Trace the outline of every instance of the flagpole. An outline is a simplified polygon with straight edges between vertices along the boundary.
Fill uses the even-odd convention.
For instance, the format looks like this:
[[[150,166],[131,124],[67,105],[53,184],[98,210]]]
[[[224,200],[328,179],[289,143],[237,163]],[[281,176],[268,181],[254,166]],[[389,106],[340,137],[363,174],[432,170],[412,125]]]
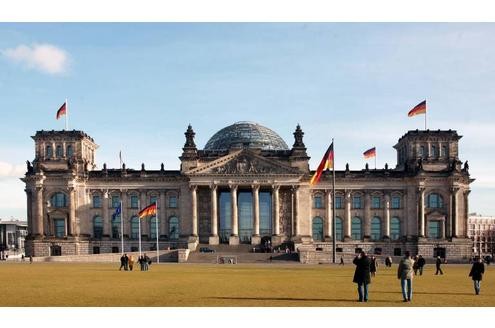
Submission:
[[[425,101],[425,130],[427,130],[427,111],[426,98]]]
[[[138,223],[139,223],[138,227],[138,231],[139,237],[138,235],[139,241],[139,257],[141,257],[141,219],[142,218],[138,217]],[[140,205],[139,208],[141,208]]]
[[[69,110],[68,101],[66,97],[65,101],[66,107],[65,124],[65,130],[68,131],[68,120]]]
[[[158,225],[159,227],[158,212],[158,206],[157,202],[155,202],[156,210],[155,218],[156,234],[156,249],[157,259],[157,263],[159,263],[159,232]]]
[[[124,226],[123,213],[122,198],[120,201],[120,205],[121,211],[120,216],[121,234],[121,248],[123,254],[124,252]]]
[[[332,237],[333,235],[332,241],[333,251],[332,255],[334,265],[336,262],[336,224],[335,203],[335,179],[336,181],[335,174],[335,147],[334,140],[332,137],[333,151],[333,171],[332,198],[332,217],[333,215],[332,222]]]
[[[375,169],[375,171],[377,167],[376,164],[376,157],[377,159],[376,151],[376,147],[375,150],[375,155],[374,159]]]

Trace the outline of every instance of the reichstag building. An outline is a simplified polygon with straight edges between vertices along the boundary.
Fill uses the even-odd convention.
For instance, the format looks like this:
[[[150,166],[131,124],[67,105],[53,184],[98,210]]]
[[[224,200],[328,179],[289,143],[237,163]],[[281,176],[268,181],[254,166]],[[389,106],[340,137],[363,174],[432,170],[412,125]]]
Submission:
[[[157,224],[160,249],[171,247],[197,249],[200,244],[258,245],[269,240],[274,247],[284,244],[297,248],[331,249],[335,237],[338,252],[353,253],[358,249],[381,255],[402,255],[406,250],[429,257],[438,255],[453,259],[463,259],[472,255],[472,245],[467,236],[468,200],[470,180],[467,161],[463,166],[457,149],[460,137],[456,131],[409,131],[393,146],[397,152],[396,167],[349,169],[336,171],[335,211],[336,231],[332,236],[332,172],[325,172],[318,184],[311,186],[309,182],[314,171],[310,170],[308,154],[303,139],[304,134],[299,125],[295,128],[292,148],[272,129],[250,122],[238,122],[220,130],[210,138],[203,149],[198,149],[192,127],[187,128],[179,170],[149,169],[143,163],[140,169],[121,167],[96,169],[95,154],[98,147],[94,140],[82,131],[38,131],[35,136],[35,159],[27,164],[27,173],[22,180],[26,183],[28,225],[27,254],[39,256],[120,252],[123,232],[125,252],[137,250],[139,234],[141,230],[143,250],[156,250]],[[140,208],[157,201],[158,216],[140,220],[137,216]],[[123,207],[120,215],[113,215],[122,200]],[[319,158],[324,154],[312,154]]]

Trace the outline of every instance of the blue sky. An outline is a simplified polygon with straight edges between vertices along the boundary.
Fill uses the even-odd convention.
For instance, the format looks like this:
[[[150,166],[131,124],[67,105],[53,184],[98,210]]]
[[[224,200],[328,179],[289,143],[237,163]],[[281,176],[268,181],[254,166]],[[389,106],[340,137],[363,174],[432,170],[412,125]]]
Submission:
[[[105,161],[109,167],[118,167],[118,153],[121,149],[128,167],[138,168],[143,161],[148,168],[158,168],[162,161],[167,169],[178,169],[187,124],[191,123],[196,133],[196,143],[201,149],[214,133],[223,127],[242,120],[256,121],[276,131],[292,146],[295,126],[301,123],[313,170],[331,141],[335,137],[336,167],[341,170],[348,161],[352,170],[365,167],[361,152],[373,146],[377,147],[377,164],[395,166],[396,156],[392,147],[407,130],[423,127],[423,117],[407,118],[408,110],[424,99],[428,100],[428,124],[430,129],[456,129],[463,137],[460,142],[460,160],[469,160],[472,176],[477,179],[472,185],[469,210],[495,216],[495,177],[492,172],[495,159],[494,105],[495,101],[495,24],[362,23],[304,24],[201,24],[19,24],[2,23],[0,27],[0,105],[2,116],[0,123],[0,217],[25,217],[24,185],[18,179],[25,167],[24,161],[34,157],[32,135],[38,130],[62,129],[65,122],[55,120],[55,112],[67,96],[70,107],[70,129],[85,130],[100,146],[96,158],[100,168]]]

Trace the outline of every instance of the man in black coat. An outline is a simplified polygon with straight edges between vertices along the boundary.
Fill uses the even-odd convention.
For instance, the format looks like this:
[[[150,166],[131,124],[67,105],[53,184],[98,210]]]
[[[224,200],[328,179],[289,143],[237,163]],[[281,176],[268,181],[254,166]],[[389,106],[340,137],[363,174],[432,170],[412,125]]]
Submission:
[[[478,256],[472,266],[469,276],[473,278],[472,279],[474,283],[475,294],[479,296],[480,290],[480,283],[485,270],[484,264],[481,258],[479,257]]]
[[[358,288],[359,302],[368,302],[368,286],[371,282],[370,269],[371,261],[363,250],[359,255],[354,258],[353,262],[356,266],[353,282],[357,284]]]
[[[443,275],[443,272],[441,268],[441,264],[442,262],[440,256],[437,256],[436,263],[436,271],[435,275],[439,275],[437,274],[441,273],[439,274]]]
[[[425,266],[425,259],[421,256],[423,255],[419,255],[418,258],[417,262],[420,275],[422,275],[424,266]]]

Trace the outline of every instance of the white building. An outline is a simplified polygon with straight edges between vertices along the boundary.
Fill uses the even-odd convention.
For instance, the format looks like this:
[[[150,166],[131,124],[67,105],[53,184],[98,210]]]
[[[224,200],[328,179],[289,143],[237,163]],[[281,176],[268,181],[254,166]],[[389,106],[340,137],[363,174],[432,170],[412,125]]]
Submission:
[[[494,254],[495,249],[494,245],[495,239],[495,216],[483,216],[476,213],[470,213],[468,220],[468,237],[473,240],[473,253],[480,255]]]
[[[5,255],[9,253],[12,254],[18,253],[19,254],[24,253],[24,242],[28,232],[27,223],[26,221],[22,221],[11,219],[0,219],[0,257],[3,259]]]

